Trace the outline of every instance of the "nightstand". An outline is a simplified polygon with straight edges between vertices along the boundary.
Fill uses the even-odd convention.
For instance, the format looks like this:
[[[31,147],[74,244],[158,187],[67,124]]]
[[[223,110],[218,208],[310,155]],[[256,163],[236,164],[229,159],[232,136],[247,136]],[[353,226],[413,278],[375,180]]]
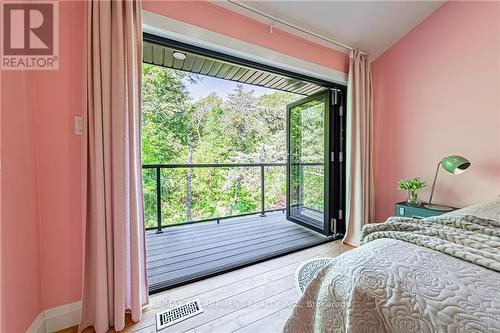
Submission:
[[[453,208],[453,210],[447,211],[442,211],[429,209],[424,207],[425,202],[417,206],[415,205],[410,205],[406,202],[400,202],[395,205],[395,216],[401,216],[420,219],[428,217],[437,216],[457,209],[459,208]]]

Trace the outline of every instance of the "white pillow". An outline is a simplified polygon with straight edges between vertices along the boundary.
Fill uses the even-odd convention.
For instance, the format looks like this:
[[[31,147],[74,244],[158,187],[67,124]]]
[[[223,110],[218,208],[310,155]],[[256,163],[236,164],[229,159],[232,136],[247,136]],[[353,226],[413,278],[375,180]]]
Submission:
[[[487,219],[491,219],[500,222],[500,198],[495,199],[495,200],[477,204],[460,209],[452,212],[446,213],[440,216],[446,216],[467,215],[472,215]]]

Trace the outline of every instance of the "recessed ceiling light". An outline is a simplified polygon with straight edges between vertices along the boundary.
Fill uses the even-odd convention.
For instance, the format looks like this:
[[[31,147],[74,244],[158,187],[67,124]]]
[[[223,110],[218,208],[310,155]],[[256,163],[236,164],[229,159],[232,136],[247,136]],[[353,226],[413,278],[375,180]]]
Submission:
[[[184,53],[180,52],[174,52],[173,55],[173,57],[179,60],[184,60],[186,59],[186,55]]]

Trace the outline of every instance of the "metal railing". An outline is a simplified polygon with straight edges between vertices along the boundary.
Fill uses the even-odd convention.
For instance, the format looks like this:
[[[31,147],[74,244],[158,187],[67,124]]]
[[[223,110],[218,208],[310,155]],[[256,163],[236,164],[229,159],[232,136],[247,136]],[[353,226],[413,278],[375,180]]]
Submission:
[[[265,209],[265,167],[285,167],[287,163],[228,163],[216,164],[210,163],[208,164],[149,164],[143,165],[143,169],[154,169],[156,178],[156,212],[157,226],[146,228],[148,230],[152,230],[156,229],[157,233],[161,233],[163,228],[171,226],[181,225],[212,221],[217,221],[217,223],[224,219],[238,217],[260,213],[260,216],[265,216],[266,213],[276,211],[284,210],[286,207],[282,207],[274,209]],[[247,168],[250,167],[260,168],[260,207],[260,211],[241,214],[215,217],[193,221],[189,221],[182,223],[178,223],[166,225],[162,225],[161,198],[161,169],[171,169],[212,168]]]
[[[155,169],[156,197],[156,211],[157,227],[147,227],[146,230],[157,230],[156,233],[162,233],[162,229],[167,227],[212,221],[220,222],[220,220],[257,214],[260,213],[260,216],[264,217],[267,212],[284,211],[285,207],[270,209],[265,209],[265,175],[266,167],[285,167],[287,163],[208,163],[204,164],[146,164],[141,167],[144,169]],[[207,168],[249,168],[247,167],[260,168],[260,211],[233,215],[214,217],[187,222],[162,225],[161,198],[161,169],[184,169]],[[324,164],[311,162],[312,163],[292,163],[292,165],[300,165],[300,167],[309,166],[319,166]]]

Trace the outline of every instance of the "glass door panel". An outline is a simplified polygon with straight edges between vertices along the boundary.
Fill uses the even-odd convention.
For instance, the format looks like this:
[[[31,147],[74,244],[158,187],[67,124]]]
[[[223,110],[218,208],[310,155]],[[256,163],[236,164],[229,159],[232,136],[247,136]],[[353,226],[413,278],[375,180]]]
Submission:
[[[287,176],[287,219],[303,225],[311,229],[327,234],[329,233],[328,222],[328,194],[329,162],[328,158],[329,152],[330,94],[329,90],[310,96],[287,106],[287,147],[288,151]]]

